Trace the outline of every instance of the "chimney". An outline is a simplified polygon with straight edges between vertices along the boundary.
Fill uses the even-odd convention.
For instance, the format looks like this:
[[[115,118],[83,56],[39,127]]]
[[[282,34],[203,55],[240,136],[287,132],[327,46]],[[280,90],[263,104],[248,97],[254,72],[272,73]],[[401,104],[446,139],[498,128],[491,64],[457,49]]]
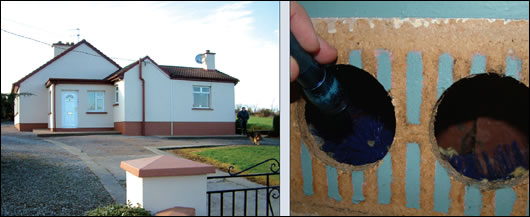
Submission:
[[[58,56],[59,55],[66,50],[73,46],[74,45],[73,41],[72,43],[63,43],[60,41],[57,43],[52,44],[52,46],[54,49],[54,57]]]
[[[207,70],[215,70],[215,53],[211,53],[210,50],[206,50],[206,52],[203,57],[204,58],[203,63],[203,68]]]

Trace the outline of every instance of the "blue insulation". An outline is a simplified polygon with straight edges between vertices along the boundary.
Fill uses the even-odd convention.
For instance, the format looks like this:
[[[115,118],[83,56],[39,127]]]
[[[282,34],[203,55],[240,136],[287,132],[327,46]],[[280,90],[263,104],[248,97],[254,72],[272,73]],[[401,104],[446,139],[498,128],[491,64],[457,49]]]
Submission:
[[[487,153],[474,153],[454,155],[448,160],[455,169],[464,175],[471,178],[479,180],[487,179],[490,180],[496,180],[513,178],[512,174],[518,167],[522,167],[528,170],[528,156],[525,157],[522,153],[519,147],[515,141],[510,144],[500,144],[496,147],[496,151],[494,157],[489,157]],[[483,158],[487,168],[483,168],[479,162],[479,158]]]
[[[393,140],[394,132],[384,125],[378,118],[368,115],[361,115],[356,116],[359,118],[353,118],[353,126],[350,134],[342,141],[338,141],[326,140],[322,148],[323,151],[333,154],[333,158],[339,162],[354,165],[361,165],[375,162],[383,158],[386,154]]]

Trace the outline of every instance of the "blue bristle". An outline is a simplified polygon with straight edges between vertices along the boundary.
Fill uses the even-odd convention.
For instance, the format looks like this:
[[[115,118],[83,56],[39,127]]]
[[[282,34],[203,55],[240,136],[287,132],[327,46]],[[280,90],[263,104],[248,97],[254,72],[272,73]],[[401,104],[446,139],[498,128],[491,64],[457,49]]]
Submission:
[[[462,172],[464,175],[469,177],[472,178],[478,179],[479,175],[478,177],[476,166],[475,159],[472,154],[465,154],[464,156],[463,154],[464,162],[464,169]]]
[[[487,170],[485,174],[482,174],[481,178],[486,178],[486,177],[490,180],[499,178],[497,176],[497,174],[501,174],[497,172],[499,171],[494,170],[490,161],[488,154],[485,152],[483,152],[482,155],[484,159],[485,163],[486,161],[486,166]]]
[[[353,125],[351,133],[340,143],[329,140],[325,140],[324,144],[322,147],[322,151],[333,153],[333,158],[339,162],[355,165],[361,165],[375,162],[383,158],[388,151],[388,148],[391,144],[394,133],[387,128],[378,118],[366,115],[361,115],[353,119]],[[373,141],[374,143],[373,147],[368,146],[368,141]]]
[[[517,145],[516,141],[513,141],[511,145],[512,149],[512,151],[514,154],[514,155],[516,162],[517,165],[520,166],[522,165],[525,169],[528,169],[528,155],[526,159],[523,156],[523,155],[520,150],[518,145]]]
[[[457,171],[461,172],[463,170],[462,163],[462,157],[459,155],[453,155],[449,160],[450,163]]]

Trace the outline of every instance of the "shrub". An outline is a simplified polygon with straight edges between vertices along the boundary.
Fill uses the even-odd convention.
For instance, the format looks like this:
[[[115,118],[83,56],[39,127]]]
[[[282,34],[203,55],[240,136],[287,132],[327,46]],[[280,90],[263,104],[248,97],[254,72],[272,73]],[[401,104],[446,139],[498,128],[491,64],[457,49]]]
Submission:
[[[270,109],[262,109],[262,112],[264,117],[268,117],[273,114],[272,110]]]
[[[86,215],[89,216],[151,216],[151,213],[143,208],[141,208],[141,206],[138,202],[137,207],[133,207],[130,201],[128,201],[127,205],[121,204],[112,204],[104,207],[100,207],[93,210],[87,212]]]
[[[235,122],[236,134],[241,134],[241,129],[242,131],[241,126],[241,121],[238,117]]]
[[[271,135],[275,136],[279,136],[280,134],[280,115],[278,114],[279,115],[274,115],[273,122],[273,134]]]

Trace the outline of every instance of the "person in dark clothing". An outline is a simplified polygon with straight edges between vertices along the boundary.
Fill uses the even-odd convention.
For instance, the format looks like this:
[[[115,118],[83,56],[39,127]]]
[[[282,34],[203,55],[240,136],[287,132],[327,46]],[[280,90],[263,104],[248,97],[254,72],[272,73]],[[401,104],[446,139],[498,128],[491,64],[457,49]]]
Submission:
[[[241,127],[241,134],[244,135],[247,133],[247,122],[249,118],[249,113],[247,112],[245,107],[242,107],[242,109],[237,115],[238,119],[240,119]]]

